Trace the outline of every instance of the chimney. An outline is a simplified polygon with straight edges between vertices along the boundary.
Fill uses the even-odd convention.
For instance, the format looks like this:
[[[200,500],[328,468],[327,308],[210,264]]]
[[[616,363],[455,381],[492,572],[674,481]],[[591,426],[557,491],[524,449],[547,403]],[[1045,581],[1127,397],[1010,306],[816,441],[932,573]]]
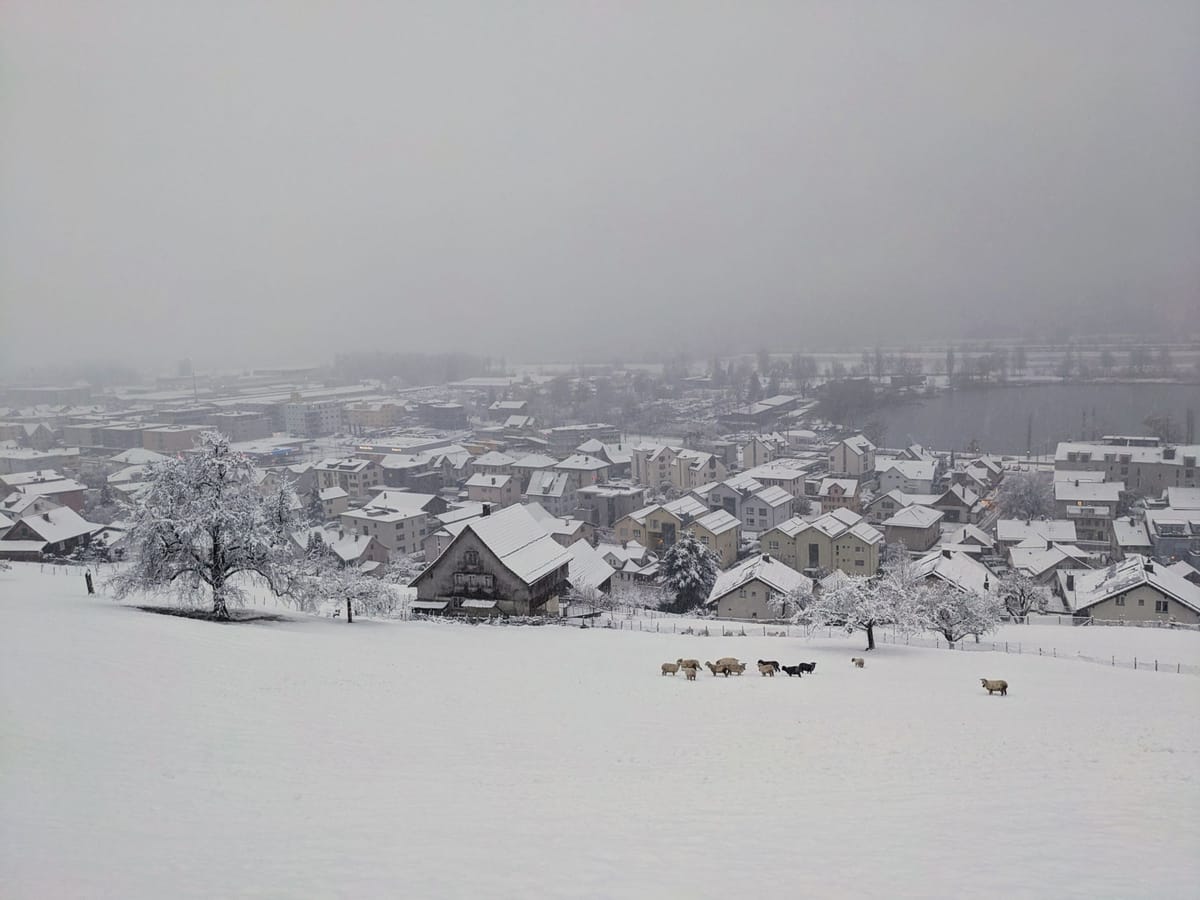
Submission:
[[[484,517],[490,516],[491,512],[491,505],[486,503],[482,505],[482,509],[481,516]]]
[[[947,549],[942,549],[942,556],[947,559],[952,559],[952,554],[951,550]]]
[[[762,556],[762,561],[765,562],[771,562],[771,558],[768,553],[763,553]]]
[[[44,520],[44,521],[49,522],[51,521],[49,510],[45,512],[43,512],[42,516]]]
[[[984,592],[988,592],[990,589],[990,584],[989,579],[985,574],[985,578],[983,584],[983,588]]]
[[[1079,479],[1075,479],[1074,484],[1074,485],[1077,489],[1080,485]]]
[[[1154,566],[1153,561],[1147,560],[1144,565],[1144,571],[1153,575],[1154,571]]]
[[[1066,576],[1066,590],[1072,593],[1075,589],[1075,575],[1072,573],[1068,573]]]
[[[345,535],[344,528],[339,528],[338,531],[339,535],[339,539],[344,539]]]

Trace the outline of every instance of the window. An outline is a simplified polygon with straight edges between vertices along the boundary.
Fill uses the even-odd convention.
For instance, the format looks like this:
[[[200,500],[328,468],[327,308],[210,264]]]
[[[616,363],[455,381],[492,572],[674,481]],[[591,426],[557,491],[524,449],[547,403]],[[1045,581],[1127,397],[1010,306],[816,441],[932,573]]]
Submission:
[[[1168,613],[1168,600],[1160,600],[1155,602],[1155,613]]]
[[[1122,596],[1118,596],[1115,601],[1115,605],[1121,607],[1125,606],[1125,598]]]
[[[779,542],[773,540],[768,542],[769,549],[775,550],[779,550]]]
[[[467,550],[464,555],[464,563],[469,566],[475,566],[479,565],[479,555],[477,551],[473,550]]]
[[[1144,598],[1139,597],[1138,600],[1138,605],[1139,607],[1143,607],[1145,606],[1145,602]]]

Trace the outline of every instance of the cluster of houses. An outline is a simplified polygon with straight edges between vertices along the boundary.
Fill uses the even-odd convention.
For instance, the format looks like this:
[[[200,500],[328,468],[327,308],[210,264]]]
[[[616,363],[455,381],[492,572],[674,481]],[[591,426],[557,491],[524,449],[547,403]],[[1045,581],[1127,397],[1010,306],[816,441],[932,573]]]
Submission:
[[[783,395],[739,407],[718,417],[731,432],[716,440],[631,440],[604,422],[547,425],[518,397],[478,400],[513,383],[477,378],[454,397],[382,395],[373,384],[299,391],[270,381],[230,396],[189,397],[180,390],[130,396],[116,411],[72,390],[25,409],[0,410],[0,558],[29,560],[72,555],[87,545],[120,554],[121,523],[87,521],[101,494],[114,504],[137,502],[152,462],[191,450],[202,431],[219,427],[256,463],[264,491],[286,480],[295,487],[307,525],[292,536],[299,548],[319,537],[343,563],[373,574],[400,563],[416,572],[417,609],[446,615],[559,614],[571,598],[658,582],[663,554],[686,534],[712,551],[722,571],[708,603],[714,615],[746,619],[772,618],[771,597],[804,586],[819,590],[849,575],[876,575],[890,546],[911,554],[926,575],[968,590],[996,591],[1005,572],[1019,571],[1047,588],[1055,611],[1106,618],[1195,621],[1200,613],[1200,495],[1194,446],[1166,445],[1155,438],[1114,436],[1093,443],[1061,443],[1053,461],[1054,516],[1026,521],[1001,518],[995,497],[1008,469],[996,456],[933,451],[918,444],[886,450],[859,434],[836,436],[802,427],[808,405]]]

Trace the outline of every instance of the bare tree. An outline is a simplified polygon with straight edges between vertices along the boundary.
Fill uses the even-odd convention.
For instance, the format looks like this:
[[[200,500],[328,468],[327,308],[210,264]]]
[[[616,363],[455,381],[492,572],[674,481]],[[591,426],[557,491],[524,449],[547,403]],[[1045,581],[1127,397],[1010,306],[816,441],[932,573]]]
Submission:
[[[997,490],[997,503],[1003,517],[1027,520],[1052,515],[1054,510],[1054,494],[1052,482],[1040,473],[1032,472],[1008,472]]]

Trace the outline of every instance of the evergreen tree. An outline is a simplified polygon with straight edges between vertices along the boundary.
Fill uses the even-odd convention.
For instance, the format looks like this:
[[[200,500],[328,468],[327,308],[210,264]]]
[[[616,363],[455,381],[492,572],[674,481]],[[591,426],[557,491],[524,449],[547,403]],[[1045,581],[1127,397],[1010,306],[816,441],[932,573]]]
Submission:
[[[667,593],[675,598],[667,607],[670,612],[686,612],[698,607],[706,601],[719,573],[719,564],[716,556],[703,545],[691,532],[682,535],[678,541],[666,551],[660,561],[663,585]]]

